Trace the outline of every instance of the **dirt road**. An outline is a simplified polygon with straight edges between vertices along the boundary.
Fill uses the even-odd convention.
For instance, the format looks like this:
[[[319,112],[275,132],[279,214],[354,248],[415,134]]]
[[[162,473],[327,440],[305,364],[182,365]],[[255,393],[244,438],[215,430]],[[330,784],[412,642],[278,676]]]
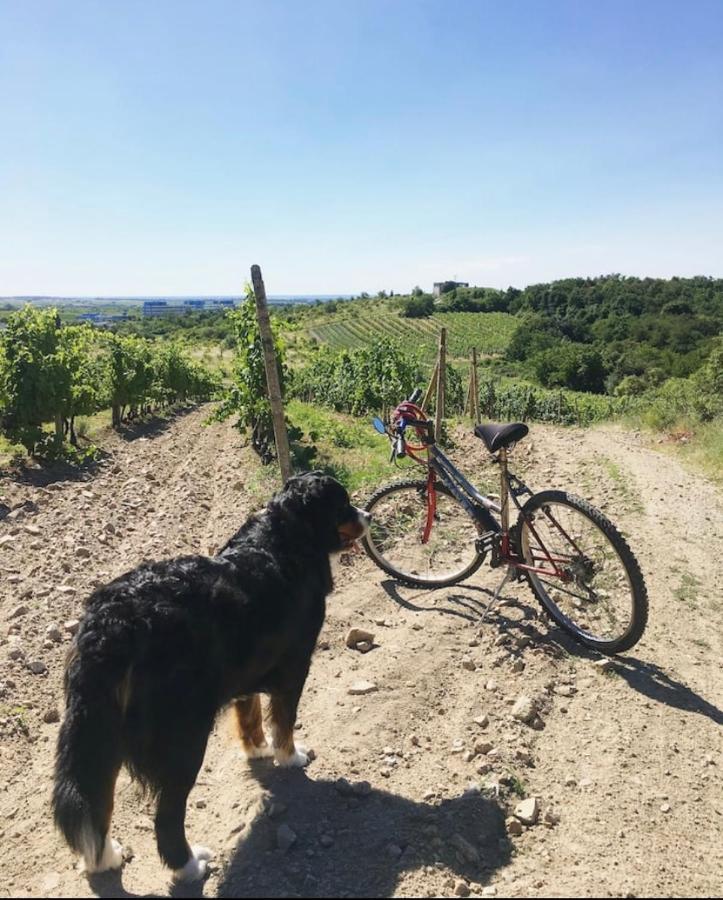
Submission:
[[[272,896],[493,896],[709,896],[723,893],[723,725],[722,501],[714,486],[624,431],[603,428],[586,432],[537,426],[515,455],[516,466],[534,487],[564,487],[589,498],[621,525],[644,569],[650,596],[650,625],[642,641],[607,674],[539,615],[530,591],[513,585],[504,603],[483,626],[479,618],[499,575],[485,567],[463,586],[426,593],[396,586],[361,555],[336,568],[336,587],[302,704],[299,739],[318,755],[307,771],[282,772],[266,762],[250,765],[243,759],[224,718],[219,721],[188,810],[189,837],[215,850],[212,874],[202,886],[172,890],[175,896]],[[150,807],[124,775],[119,782],[113,831],[129,858],[121,873],[84,879],[50,824],[49,803],[63,664],[73,626],[92,587],[148,559],[216,549],[262,499],[268,488],[251,455],[228,426],[203,427],[204,411],[196,409],[144,434],[110,441],[110,458],[82,480],[4,479],[0,486],[0,831],[3,849],[0,896],[168,895],[170,883],[155,854]],[[539,799],[539,823],[509,835],[504,820],[524,796]],[[457,457],[483,480],[492,474],[476,439],[459,435]],[[543,726],[536,730],[510,717],[511,705],[524,693],[538,703]],[[374,631],[376,648],[365,655],[345,648],[344,636],[351,625]],[[377,687],[362,697],[348,691],[360,679]]]

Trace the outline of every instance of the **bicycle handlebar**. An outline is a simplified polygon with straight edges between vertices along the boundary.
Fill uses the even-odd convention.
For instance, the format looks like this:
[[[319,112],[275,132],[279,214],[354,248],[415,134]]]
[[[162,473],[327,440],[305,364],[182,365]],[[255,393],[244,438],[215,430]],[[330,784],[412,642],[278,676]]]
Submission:
[[[435,440],[433,423],[427,419],[422,409],[417,405],[422,395],[421,389],[416,388],[407,400],[401,402],[394,412],[393,422],[402,431],[409,426],[413,427],[424,445],[433,444]]]

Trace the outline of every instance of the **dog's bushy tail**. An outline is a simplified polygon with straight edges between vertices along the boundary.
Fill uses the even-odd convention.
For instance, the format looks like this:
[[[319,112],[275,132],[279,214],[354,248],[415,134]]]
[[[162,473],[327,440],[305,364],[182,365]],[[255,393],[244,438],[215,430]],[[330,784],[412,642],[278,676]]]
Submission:
[[[104,854],[113,806],[113,796],[116,778],[123,760],[123,720],[129,682],[130,660],[126,641],[112,647],[106,636],[85,628],[69,657],[65,676],[66,712],[57,743],[53,803],[54,820],[70,847],[83,856],[88,871],[98,867]]]

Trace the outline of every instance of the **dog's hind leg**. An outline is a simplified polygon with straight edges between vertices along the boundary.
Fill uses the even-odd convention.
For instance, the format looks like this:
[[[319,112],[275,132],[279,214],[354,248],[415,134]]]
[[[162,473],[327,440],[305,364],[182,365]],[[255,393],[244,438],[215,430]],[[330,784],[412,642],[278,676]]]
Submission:
[[[83,856],[81,870],[89,874],[119,868],[123,863],[121,846],[108,835],[113,810],[115,784],[122,761],[121,744],[122,740],[120,712],[114,704],[86,689],[84,693],[77,689],[69,701],[65,719],[58,738],[53,805],[55,821],[71,848]]]
[[[172,869],[175,881],[193,881],[202,879],[206,875],[207,862],[212,856],[211,851],[201,846],[189,846],[185,832],[185,819],[187,799],[202,764],[211,723],[203,731],[203,736],[194,742],[189,740],[189,734],[178,734],[175,742],[171,743],[171,736],[167,735],[166,751],[167,755],[161,783],[157,785],[158,801],[155,819],[155,828],[158,851],[163,862]]]
[[[213,855],[209,849],[198,845],[190,846],[186,840],[185,829],[185,818],[187,798],[192,785],[184,784],[169,784],[162,789],[159,795],[155,823],[158,852],[163,862],[173,869],[173,876],[175,881],[195,881],[203,879],[206,873],[207,862]]]
[[[92,874],[120,868],[123,862],[122,847],[117,841],[111,838],[109,833],[114,803],[114,789],[120,766],[114,766],[105,773],[105,778],[98,786],[98,794],[93,799],[89,820],[97,823],[95,827],[88,824],[86,832],[81,834],[81,843],[83,858],[81,870],[88,874]]]
[[[263,728],[260,696],[256,694],[236,699],[234,706],[239,735],[246,755],[248,759],[270,757],[274,755],[274,749],[267,742]]]

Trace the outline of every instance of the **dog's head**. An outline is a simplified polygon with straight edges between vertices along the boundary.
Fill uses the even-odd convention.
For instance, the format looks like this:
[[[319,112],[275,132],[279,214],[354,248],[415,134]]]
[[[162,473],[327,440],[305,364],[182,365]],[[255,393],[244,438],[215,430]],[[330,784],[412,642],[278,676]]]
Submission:
[[[326,552],[333,553],[348,548],[367,531],[371,516],[363,510],[352,505],[347,490],[335,479],[317,471],[293,477],[287,481],[282,491],[276,495],[269,505],[269,511],[295,519],[295,526],[308,531],[310,539],[317,541]]]

